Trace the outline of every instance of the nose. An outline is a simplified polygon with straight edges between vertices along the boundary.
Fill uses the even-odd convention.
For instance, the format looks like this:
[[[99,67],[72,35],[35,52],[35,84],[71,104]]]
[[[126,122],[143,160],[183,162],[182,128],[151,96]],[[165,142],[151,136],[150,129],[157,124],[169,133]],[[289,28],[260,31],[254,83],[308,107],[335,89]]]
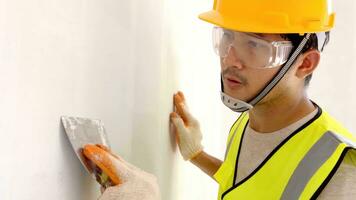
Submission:
[[[239,59],[237,53],[236,54],[236,49],[231,45],[230,45],[227,50],[226,56],[223,58],[223,62],[225,66],[234,66],[238,68],[238,69],[242,69],[243,67],[241,60]]]

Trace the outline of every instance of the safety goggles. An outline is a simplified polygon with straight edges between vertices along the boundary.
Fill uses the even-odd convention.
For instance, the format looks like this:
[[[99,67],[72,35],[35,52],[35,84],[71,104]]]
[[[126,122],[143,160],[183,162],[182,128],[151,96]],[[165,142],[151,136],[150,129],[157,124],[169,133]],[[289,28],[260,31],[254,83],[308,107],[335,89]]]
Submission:
[[[278,67],[288,61],[289,55],[293,48],[291,41],[277,41],[271,42],[264,40],[256,35],[251,34],[242,32],[234,31],[218,27],[214,27],[213,32],[213,45],[214,49],[218,56],[225,58],[231,54],[244,66],[254,68],[269,68]]]

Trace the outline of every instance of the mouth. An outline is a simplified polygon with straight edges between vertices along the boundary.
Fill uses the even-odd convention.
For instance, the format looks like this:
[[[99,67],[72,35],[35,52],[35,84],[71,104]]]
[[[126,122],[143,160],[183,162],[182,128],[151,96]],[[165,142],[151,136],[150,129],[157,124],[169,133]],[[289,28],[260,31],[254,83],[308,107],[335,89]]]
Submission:
[[[242,82],[239,80],[235,78],[231,77],[225,77],[224,79],[226,80],[224,81],[227,86],[232,89],[236,89],[238,87],[242,85]]]

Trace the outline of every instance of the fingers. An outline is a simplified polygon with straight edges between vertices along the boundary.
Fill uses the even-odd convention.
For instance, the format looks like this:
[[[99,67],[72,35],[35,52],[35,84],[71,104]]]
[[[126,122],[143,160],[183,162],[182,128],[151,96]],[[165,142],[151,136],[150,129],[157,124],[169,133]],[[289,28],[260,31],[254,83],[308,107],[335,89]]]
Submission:
[[[175,109],[179,115],[183,120],[186,125],[190,124],[189,123],[189,122],[185,114],[183,109],[185,106],[185,102],[184,98],[183,93],[179,92],[174,95],[174,101]]]
[[[178,91],[177,95],[178,94],[180,96],[184,103],[185,103],[185,97],[183,93],[184,92]]]
[[[170,112],[170,119],[173,120],[171,119],[176,118],[180,117],[176,112],[172,112],[171,114]]]
[[[194,117],[189,111],[187,107],[182,107],[182,110],[186,118],[189,123],[189,126],[193,126],[198,125],[198,122],[197,121]]]
[[[198,123],[196,119],[194,117],[189,111],[187,106],[185,102],[185,98],[183,93],[180,91],[174,95],[174,101],[175,109],[178,114],[183,120],[185,125],[188,126],[193,125],[198,125]]]
[[[185,128],[185,124],[183,120],[176,112],[172,112],[170,115],[171,122],[173,123],[176,129],[178,129],[178,133],[182,131],[181,130]]]

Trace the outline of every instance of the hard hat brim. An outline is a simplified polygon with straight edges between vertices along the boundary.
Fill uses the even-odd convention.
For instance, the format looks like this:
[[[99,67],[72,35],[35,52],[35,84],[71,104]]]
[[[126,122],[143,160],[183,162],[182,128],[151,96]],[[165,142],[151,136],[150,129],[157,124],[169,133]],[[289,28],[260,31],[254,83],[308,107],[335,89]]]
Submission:
[[[288,33],[295,33],[300,34],[309,33],[324,32],[329,31],[333,26],[333,22],[329,25],[322,28],[321,29],[319,24],[319,26],[313,26],[313,24],[309,24],[304,26],[295,26],[291,25],[289,21],[288,16],[280,15],[276,16],[270,15],[266,15],[258,19],[246,19],[246,17],[236,18],[237,17],[231,18],[222,15],[218,12],[214,10],[211,11],[205,12],[199,15],[199,18],[202,20],[215,25],[221,27],[232,30],[244,32],[263,33],[279,34]],[[329,17],[334,18],[334,13]]]

